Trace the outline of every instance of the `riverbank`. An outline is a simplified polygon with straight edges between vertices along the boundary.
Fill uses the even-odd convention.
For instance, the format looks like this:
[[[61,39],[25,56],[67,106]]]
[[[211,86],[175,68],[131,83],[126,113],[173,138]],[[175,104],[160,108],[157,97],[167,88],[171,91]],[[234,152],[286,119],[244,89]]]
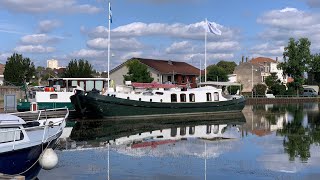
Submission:
[[[281,104],[294,103],[298,103],[315,102],[320,102],[320,97],[278,97],[274,98],[256,97],[252,97],[254,98],[248,97],[250,98],[246,98],[246,105],[264,104]]]

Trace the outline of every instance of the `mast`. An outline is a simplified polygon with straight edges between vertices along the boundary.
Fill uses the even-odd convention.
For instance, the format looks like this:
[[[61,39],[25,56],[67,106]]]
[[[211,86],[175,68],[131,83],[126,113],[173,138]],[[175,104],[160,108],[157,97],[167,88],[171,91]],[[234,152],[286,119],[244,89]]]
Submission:
[[[204,64],[205,68],[204,66],[205,70],[205,77],[204,82],[208,81],[207,80],[207,68],[206,70],[207,66],[207,28],[205,28],[205,60]],[[205,20],[206,25],[207,27],[207,17]]]
[[[109,13],[108,18],[108,60],[107,64],[108,78],[108,90],[109,92],[110,84],[110,25],[112,20],[111,17],[112,19],[111,8],[111,4],[109,0],[108,7],[109,11],[107,12]]]

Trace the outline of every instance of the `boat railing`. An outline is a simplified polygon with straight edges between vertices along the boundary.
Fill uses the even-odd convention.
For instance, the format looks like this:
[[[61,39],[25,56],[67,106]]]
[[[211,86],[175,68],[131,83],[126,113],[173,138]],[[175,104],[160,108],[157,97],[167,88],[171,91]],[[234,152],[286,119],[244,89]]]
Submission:
[[[17,116],[21,118],[27,122],[32,121],[37,121],[43,119],[54,118],[63,117],[66,115],[64,114],[69,114],[69,112],[68,108],[56,108],[54,109],[47,109],[35,111],[20,112],[10,113],[11,114]]]
[[[19,127],[4,131],[0,131],[0,137],[4,137],[5,134],[9,134],[9,137],[11,132],[13,134],[13,138],[9,139],[8,143],[12,142],[12,150],[15,150],[15,147],[18,141],[22,140],[18,143],[20,144],[25,142],[27,144],[31,142],[31,143],[40,142],[40,139],[36,140],[38,141],[33,141],[28,137],[30,141],[23,141],[25,139],[21,139],[20,135],[25,131],[26,132],[36,130],[43,129],[42,137],[41,139],[41,143],[45,143],[52,140],[52,138],[56,136],[60,133],[61,133],[65,125],[66,118],[67,118],[69,114],[69,110],[66,108],[58,108],[61,109],[66,109],[66,113],[64,117],[60,120],[52,122],[46,122],[51,119],[50,118],[45,120],[45,123],[30,127],[25,127],[19,128]],[[49,130],[54,127],[58,127],[56,128],[57,130],[53,133],[49,133]],[[41,110],[39,114],[41,114],[41,112],[45,112],[45,110]],[[39,122],[40,119],[35,120]],[[19,113],[22,114],[26,112],[24,112]],[[52,110],[56,110],[54,109],[49,109]],[[22,137],[22,138],[26,138],[24,137]]]

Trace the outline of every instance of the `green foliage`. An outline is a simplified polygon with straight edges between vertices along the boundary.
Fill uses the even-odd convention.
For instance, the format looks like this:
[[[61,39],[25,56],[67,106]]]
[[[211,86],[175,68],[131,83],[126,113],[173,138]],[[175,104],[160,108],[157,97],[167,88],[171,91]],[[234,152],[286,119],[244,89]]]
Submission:
[[[255,95],[260,95],[258,96],[265,95],[267,88],[267,86],[263,84],[257,84],[253,86],[254,89],[253,90]]]
[[[283,69],[284,74],[286,74],[290,76],[294,79],[295,84],[292,84],[297,91],[298,95],[299,91],[304,83],[304,72],[308,72],[308,68],[307,66],[311,61],[311,55],[310,50],[311,42],[306,38],[302,38],[297,41],[296,42],[294,38],[290,38],[287,47],[285,47],[283,55],[285,61],[281,63],[277,66],[282,69]]]
[[[228,89],[229,94],[233,95],[237,93],[238,89],[240,93],[242,91],[239,89],[243,89],[243,85],[240,86],[242,87],[238,86],[229,86]]]
[[[278,78],[279,77],[275,74],[277,73],[271,73],[271,75],[266,78],[265,81],[265,82],[272,94],[277,95],[284,95],[286,91],[286,88],[281,82]]]
[[[10,57],[8,58],[5,66],[4,75],[4,79],[10,84],[12,84],[18,86],[22,86],[24,83],[24,81],[29,82],[31,80],[35,73],[35,67],[33,63],[29,58],[25,58],[20,54],[15,53]]]
[[[216,64],[219,68],[220,67],[223,68],[226,72],[228,74],[233,74],[234,70],[237,65],[235,62],[223,61],[224,60],[220,61]]]
[[[90,78],[94,76],[92,75],[94,72],[92,65],[86,60],[82,59],[78,60],[74,59],[75,60],[71,60],[66,68],[65,72],[64,73],[63,77],[70,78]]]
[[[314,79],[319,85],[320,81],[320,54],[315,54],[313,55],[312,56],[311,61],[309,65],[309,73],[312,73],[314,75]]]
[[[216,65],[211,65],[207,67],[207,80],[210,81],[220,81],[224,82],[228,81],[228,79],[227,72],[222,68]]]
[[[153,81],[154,79],[150,76],[150,72],[148,71],[147,66],[139,62],[141,61],[134,59],[132,59],[126,63],[127,69],[128,67],[128,71],[127,75],[123,75],[125,81],[140,82],[145,83],[149,83]]]

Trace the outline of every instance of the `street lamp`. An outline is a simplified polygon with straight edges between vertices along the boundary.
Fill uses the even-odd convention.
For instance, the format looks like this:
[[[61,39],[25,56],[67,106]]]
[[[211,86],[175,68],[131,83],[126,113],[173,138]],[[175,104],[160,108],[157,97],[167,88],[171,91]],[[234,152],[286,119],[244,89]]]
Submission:
[[[253,72],[256,71],[257,71],[257,69],[253,69],[253,65],[251,65],[252,69],[251,68],[252,72],[251,80],[252,92],[252,99],[253,97]]]

